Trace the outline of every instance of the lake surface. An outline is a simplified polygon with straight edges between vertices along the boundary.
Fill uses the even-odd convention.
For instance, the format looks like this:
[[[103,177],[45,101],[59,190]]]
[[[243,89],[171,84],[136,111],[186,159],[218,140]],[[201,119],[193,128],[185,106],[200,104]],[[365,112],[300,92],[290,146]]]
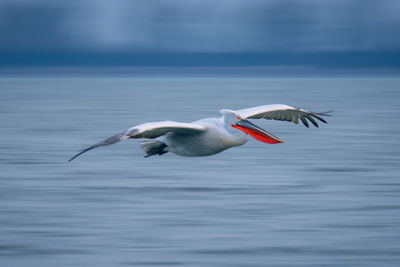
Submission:
[[[1,266],[293,266],[400,266],[400,79],[396,78],[173,78],[158,77],[136,78],[0,78],[0,258]],[[67,164],[68,159],[81,149],[134,125],[149,121],[172,120],[188,122],[202,118],[220,116],[218,111],[223,108],[237,109],[273,103],[283,103],[316,111],[335,111],[320,128],[308,128],[290,123],[262,120],[252,121],[285,141],[284,144],[269,145],[252,139],[244,146],[230,149],[211,157],[185,158],[170,154],[145,158],[136,140],[130,140],[91,151]]]

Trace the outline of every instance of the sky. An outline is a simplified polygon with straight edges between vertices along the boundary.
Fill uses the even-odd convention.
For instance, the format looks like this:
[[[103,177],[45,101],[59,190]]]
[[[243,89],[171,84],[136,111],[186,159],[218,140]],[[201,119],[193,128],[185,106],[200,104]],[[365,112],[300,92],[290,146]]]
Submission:
[[[87,0],[83,1],[73,0],[65,1],[43,0],[0,0],[0,67],[41,66],[219,66],[310,65],[330,68],[339,67],[360,68],[358,67],[400,68],[400,1],[396,0],[195,0]]]

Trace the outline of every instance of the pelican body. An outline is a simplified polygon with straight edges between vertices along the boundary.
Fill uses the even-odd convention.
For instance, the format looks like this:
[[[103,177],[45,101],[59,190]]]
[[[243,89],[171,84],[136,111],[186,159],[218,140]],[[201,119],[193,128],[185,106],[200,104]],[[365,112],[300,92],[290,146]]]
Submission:
[[[235,110],[223,109],[219,112],[223,115],[218,118],[206,118],[190,123],[184,123],[172,121],[151,122],[134,126],[120,133],[110,137],[103,141],[84,149],[69,160],[71,161],[80,155],[94,148],[102,146],[110,145],[129,138],[140,139],[141,143],[141,148],[145,151],[147,157],[155,155],[162,155],[168,152],[181,156],[192,157],[196,157],[213,155],[221,152],[229,148],[242,145],[249,141],[249,135],[262,142],[273,144],[278,143],[283,143],[283,140],[271,134],[252,123],[247,119],[269,119],[293,122],[298,125],[299,118],[307,128],[310,122],[318,128],[317,120],[327,123],[321,116],[327,116],[327,113],[317,113],[281,104],[269,105],[259,106],[247,109]]]
[[[195,134],[186,134],[170,132],[165,135],[165,142],[169,149],[169,151],[177,155],[190,157],[205,156],[216,154],[231,147],[238,146],[245,144],[248,139],[248,135],[231,127],[233,130],[225,126],[224,118],[206,118],[192,123],[203,127],[205,130]]]

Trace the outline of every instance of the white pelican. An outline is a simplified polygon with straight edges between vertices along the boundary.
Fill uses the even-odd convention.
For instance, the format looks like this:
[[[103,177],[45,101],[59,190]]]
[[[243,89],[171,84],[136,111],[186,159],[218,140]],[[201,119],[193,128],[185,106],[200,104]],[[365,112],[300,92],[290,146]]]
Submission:
[[[315,119],[328,123],[321,116],[327,116],[327,113],[316,113],[282,104],[273,104],[254,107],[249,109],[233,110],[225,109],[219,110],[223,117],[217,118],[206,118],[190,123],[185,123],[170,121],[153,122],[137,125],[130,128],[103,141],[93,145],[85,149],[68,160],[71,161],[80,155],[94,148],[102,146],[110,145],[129,138],[142,139],[141,146],[147,157],[158,154],[159,155],[169,152],[182,156],[192,157],[205,156],[216,154],[231,147],[243,145],[248,141],[249,135],[260,141],[272,144],[277,143],[283,143],[284,141],[260,128],[246,119],[269,119],[293,122],[298,125],[299,118],[307,128],[309,125],[307,119],[315,126],[319,127]]]

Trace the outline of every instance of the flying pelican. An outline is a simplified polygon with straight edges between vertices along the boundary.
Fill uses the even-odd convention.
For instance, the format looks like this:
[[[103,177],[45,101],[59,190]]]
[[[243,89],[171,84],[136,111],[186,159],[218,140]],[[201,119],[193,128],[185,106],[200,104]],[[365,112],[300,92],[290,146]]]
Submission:
[[[223,117],[215,118],[206,118],[190,123],[185,123],[170,121],[150,122],[134,126],[120,133],[110,137],[81,151],[68,161],[71,161],[80,155],[88,151],[98,147],[110,145],[129,138],[141,139],[141,148],[145,151],[147,157],[154,155],[160,155],[170,152],[180,156],[193,157],[213,155],[235,146],[240,146],[244,144],[248,141],[250,135],[259,141],[272,144],[277,143],[283,143],[284,141],[253,124],[247,119],[269,119],[292,122],[298,124],[299,118],[306,127],[310,127],[307,118],[314,126],[319,127],[315,119],[327,123],[321,116],[328,116],[327,112],[323,113],[317,113],[294,107],[282,104],[271,104],[246,109],[234,110],[225,109],[219,110]]]

